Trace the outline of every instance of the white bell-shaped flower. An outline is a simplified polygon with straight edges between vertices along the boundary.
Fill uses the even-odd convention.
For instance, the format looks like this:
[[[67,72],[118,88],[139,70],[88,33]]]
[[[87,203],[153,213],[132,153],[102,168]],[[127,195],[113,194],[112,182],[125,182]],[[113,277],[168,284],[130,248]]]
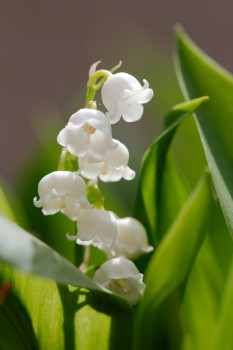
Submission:
[[[113,140],[117,143],[117,147],[112,150],[108,150],[103,161],[98,163],[90,161],[88,156],[80,157],[78,160],[79,166],[79,170],[82,176],[88,179],[94,179],[98,177],[105,182],[115,182],[120,180],[123,178],[127,180],[132,180],[135,176],[135,172],[128,167],[129,153],[127,147],[117,140]]]
[[[133,262],[123,257],[119,257],[106,261],[96,272],[94,276],[94,280],[101,285],[106,288],[117,294],[118,294],[124,298],[132,305],[136,304],[142,297],[145,289],[145,285],[143,282],[143,276],[136,267]]]
[[[81,109],[71,116],[65,128],[61,130],[57,138],[58,143],[63,146],[67,147],[68,151],[72,154],[78,157],[83,156],[87,156],[97,162],[102,160],[106,154],[106,150],[112,149],[117,146],[112,139],[111,126],[108,118],[105,114],[98,110],[85,108]]]
[[[108,245],[112,244],[116,237],[118,228],[117,224],[117,220],[113,214],[109,211],[102,209],[91,209],[89,210],[85,210],[81,211],[77,222],[78,232],[76,238],[76,243],[83,245],[91,245],[89,244],[97,245],[102,243]]]
[[[146,80],[143,80],[145,86],[142,86],[136,78],[129,74],[121,72],[122,73],[117,73],[108,78],[103,85],[101,92],[102,96],[102,100],[104,105],[108,111],[107,115],[109,116],[111,124],[118,122],[122,116],[125,121],[129,122],[133,122],[139,120],[142,116],[144,110],[143,105],[151,100],[153,96],[153,91]]]
[[[122,219],[118,219],[118,233],[116,239],[113,244],[112,248],[117,256],[122,255],[130,259],[134,259],[142,254],[151,252],[154,248],[148,244],[148,240],[146,231],[143,225],[137,220],[131,217],[127,217]]]
[[[141,255],[147,253],[151,252],[154,248],[148,244],[148,240],[146,231],[143,225],[139,221],[134,218],[130,217],[125,218],[117,220],[118,228],[118,232],[116,238],[111,246],[103,244],[99,244],[98,248],[102,250],[110,257],[119,256],[123,256],[129,259],[135,259]]]
[[[43,177],[39,183],[38,188],[39,197],[38,201],[36,196],[34,199],[34,204],[37,208],[42,207],[42,211],[44,215],[52,215],[60,211],[72,220],[77,220],[81,209],[85,209],[92,208],[86,197],[86,186],[85,182],[76,172],[62,171],[55,171]]]

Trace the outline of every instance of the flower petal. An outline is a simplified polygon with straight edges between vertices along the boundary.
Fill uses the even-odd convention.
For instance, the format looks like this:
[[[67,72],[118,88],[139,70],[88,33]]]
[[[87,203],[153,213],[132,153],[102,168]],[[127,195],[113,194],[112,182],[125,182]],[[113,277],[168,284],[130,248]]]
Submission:
[[[125,145],[118,141],[113,139],[113,141],[117,146],[112,150],[108,150],[105,156],[102,161],[97,162],[93,157],[87,156],[82,157],[78,159],[79,168],[81,175],[89,179],[93,179],[99,177],[102,181],[107,182],[114,182],[118,181],[123,178],[127,180],[132,180],[135,176],[135,172],[127,166],[129,158],[129,154],[128,150]]]
[[[74,155],[78,157],[84,155],[88,152],[90,145],[90,137],[85,132],[82,127],[80,127],[68,125],[60,132],[57,138],[58,143],[63,146],[66,146],[69,152]]]
[[[153,90],[149,88],[148,82],[145,79],[143,88],[136,78],[129,74],[125,73],[117,73],[108,78],[104,84],[101,91],[103,103],[108,111],[108,115],[110,119],[112,124],[116,123],[120,119],[121,115],[125,121],[130,122],[136,121],[140,119],[143,113],[143,108],[142,104],[149,102],[153,95]]]
[[[116,239],[113,244],[112,248],[117,256],[122,255],[130,259],[135,259],[143,253],[148,253],[153,250],[153,247],[148,244],[147,234],[145,229],[143,225],[137,220],[130,217],[126,217],[128,218],[118,219],[118,233]]]
[[[105,210],[97,209],[93,209],[91,210],[84,210],[80,213],[77,224],[78,226],[78,239],[82,241],[90,241],[96,239],[101,241],[107,244],[111,244],[114,240],[117,234],[117,222],[115,216],[110,212]]]
[[[114,148],[115,144],[112,140],[112,136],[111,127],[109,119],[105,114],[98,110],[85,108],[80,110],[71,116],[66,127],[62,130],[60,132],[57,138],[58,143],[64,146],[68,149],[70,153],[78,157],[88,155],[99,160],[105,155],[106,151]]]

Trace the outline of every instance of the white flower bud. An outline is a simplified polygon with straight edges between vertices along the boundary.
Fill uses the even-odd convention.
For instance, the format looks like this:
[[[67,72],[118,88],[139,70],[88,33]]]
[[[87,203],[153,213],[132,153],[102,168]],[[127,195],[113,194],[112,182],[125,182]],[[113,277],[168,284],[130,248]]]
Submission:
[[[117,221],[118,226],[118,230],[116,238],[111,246],[104,244],[96,244],[97,247],[102,250],[106,253],[108,257],[123,256],[129,259],[135,259],[141,255],[147,253],[151,252],[154,248],[148,244],[147,234],[145,229],[143,225],[137,220],[128,216],[127,218],[119,219]]]
[[[69,152],[74,155],[78,157],[87,155],[90,158],[97,162],[101,161],[104,157],[107,150],[113,149],[116,145],[114,141],[112,140],[111,127],[109,119],[105,114],[98,110],[85,108],[80,110],[71,116],[67,125],[64,129],[61,130],[57,138],[58,143],[63,146],[66,146]]]
[[[78,174],[74,172],[64,171],[55,171],[43,177],[39,183],[38,187],[39,199],[35,197],[33,201],[36,207],[43,207],[42,211],[44,215],[52,215],[60,211],[72,220],[77,220],[81,209],[87,209],[91,207],[91,206],[86,197],[86,186],[85,182]]]
[[[130,259],[134,259],[144,253],[148,253],[152,251],[153,247],[148,244],[147,234],[145,229],[143,225],[137,220],[130,217],[126,217],[128,218],[118,219],[118,233],[116,239],[111,247],[114,251],[117,256],[122,255]]]
[[[133,262],[123,257],[119,257],[107,261],[97,270],[94,276],[94,280],[101,285],[106,288],[117,294],[118,294],[124,298],[132,305],[136,304],[142,297],[145,289],[145,285],[143,282],[143,276],[136,267]]]
[[[98,245],[99,242],[105,244],[110,245],[114,241],[117,234],[118,227],[117,225],[117,221],[114,215],[109,211],[101,209],[91,209],[89,210],[83,210],[80,214],[77,222],[78,230],[77,236],[76,236],[78,244],[87,245],[93,244],[94,245]]]
[[[113,75],[109,78],[106,81],[103,85],[101,92],[102,96],[102,100],[104,105],[108,111],[107,115],[109,116],[111,124],[118,122],[122,116],[125,121],[129,122],[133,122],[139,120],[142,116],[144,109],[142,105],[148,102],[152,99],[153,95],[153,90],[149,88],[149,83],[143,79],[144,84],[143,88],[136,78],[129,74],[121,72]]]
[[[103,161],[97,163],[89,161],[89,158],[85,156],[78,159],[79,166],[79,170],[82,176],[88,179],[94,179],[98,177],[105,182],[115,182],[120,180],[123,178],[127,180],[132,180],[135,176],[135,172],[128,167],[129,154],[128,150],[125,145],[118,141],[114,140],[117,144],[117,147],[112,150],[107,151],[105,157]]]

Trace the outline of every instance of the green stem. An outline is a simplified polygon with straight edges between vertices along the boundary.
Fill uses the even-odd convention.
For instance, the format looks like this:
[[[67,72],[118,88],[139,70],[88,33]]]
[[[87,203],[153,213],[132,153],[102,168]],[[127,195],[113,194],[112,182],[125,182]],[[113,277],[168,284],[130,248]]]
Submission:
[[[93,204],[94,207],[98,209],[103,209],[104,207],[104,199],[100,189],[98,186],[98,179],[94,179],[96,180],[90,180],[87,184],[87,188],[86,186],[87,192],[87,197],[90,203]]]
[[[88,266],[90,258],[90,246],[85,246],[84,249],[84,256],[82,264],[79,267],[80,271],[84,273],[86,273]]]
[[[91,87],[88,87],[87,90],[86,98],[86,102],[85,104],[86,108],[88,108],[89,102],[93,101],[95,96],[96,91],[95,88]]]
[[[94,98],[97,91],[101,88],[104,83],[115,71],[119,69],[122,63],[121,61],[109,71],[104,69],[98,70],[90,76],[89,81],[88,79],[87,87],[86,102],[85,104],[86,108],[93,108],[92,104],[91,106],[90,103],[92,101],[94,101]],[[97,84],[97,79],[98,81],[100,78],[100,80]]]
[[[102,69],[103,70],[98,70],[90,77],[88,81],[87,86],[86,102],[85,104],[88,109],[88,107],[90,102],[93,101],[96,93],[101,87],[103,84],[112,74],[110,71]],[[100,79],[101,79],[98,83],[96,81]]]
[[[60,157],[58,165],[58,170],[61,171],[77,171],[78,169],[77,157],[73,155],[68,151],[66,147],[63,147]]]
[[[58,166],[58,170],[61,171],[67,170],[65,168],[65,160],[67,153],[67,149],[64,147],[63,146],[60,156]]]
[[[109,71],[112,73],[113,73],[121,67],[122,63],[122,61],[118,61],[120,62]]]

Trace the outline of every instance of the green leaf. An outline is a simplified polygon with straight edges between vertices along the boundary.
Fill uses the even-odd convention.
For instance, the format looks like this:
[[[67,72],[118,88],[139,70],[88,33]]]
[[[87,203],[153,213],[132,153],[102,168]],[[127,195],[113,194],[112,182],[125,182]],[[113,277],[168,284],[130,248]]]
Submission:
[[[132,310],[126,303],[122,303],[120,299],[114,297],[113,295],[95,291],[89,292],[83,289],[65,286],[59,286],[55,282],[47,280],[43,280],[37,277],[29,276],[14,270],[0,263],[0,281],[9,281],[12,285],[12,290],[0,310],[0,343],[4,349],[37,349],[49,350],[55,348],[68,350],[75,349],[91,350],[94,348],[98,350],[118,349],[119,342],[115,341],[121,337],[121,348],[126,350],[131,349],[133,329],[133,317]]]
[[[209,103],[202,106],[196,113],[196,121],[212,177],[222,208],[223,212],[231,233],[233,235],[233,158],[233,149],[232,145],[233,135],[233,79],[231,74],[226,71],[200,50],[189,38],[182,29],[177,28],[175,64],[177,76],[184,95],[188,100],[204,94],[210,97]]]
[[[229,274],[229,269],[233,255],[233,247],[231,237],[230,237],[222,211],[219,205],[216,205],[207,236],[201,248],[193,267],[186,286],[181,311],[182,327],[185,331],[183,339],[184,343],[182,349],[186,350],[207,349],[215,349],[217,333],[217,325],[219,324],[220,310],[220,306],[225,297],[224,292]],[[207,338],[206,334],[212,335]]]
[[[208,227],[213,204],[212,191],[211,185],[208,176],[205,176],[199,183],[186,204],[164,237],[153,256],[148,266],[145,276],[145,282],[147,286],[144,298],[139,307],[139,325],[143,330],[139,344],[146,340],[145,348],[149,349],[153,349],[153,338],[151,334],[153,326],[152,323],[156,314],[156,311],[163,301],[179,286],[186,280],[188,276],[193,263],[205,237],[205,234]]]
[[[138,194],[136,199],[134,215],[142,221],[148,231],[150,243],[156,245],[159,241],[180,210],[187,198],[187,187],[180,177],[172,158],[168,155],[168,151],[178,126],[186,117],[190,115],[206,101],[208,100],[208,97],[202,97],[194,100],[179,104],[173,107],[171,111],[167,116],[165,120],[165,131],[156,139],[154,143],[149,149],[145,155],[142,163]]]
[[[2,214],[9,219],[13,221],[15,220],[15,218],[12,210],[8,200],[2,186],[0,184],[0,213]]]
[[[0,215],[0,261],[4,262],[24,272],[51,279],[61,283],[69,284],[80,287],[91,289],[101,290],[101,288],[92,280],[82,273],[73,265],[47,245],[18,226]]]
[[[0,303],[0,343],[3,349],[23,349],[36,349],[37,340],[33,329],[30,317],[28,314],[26,309],[23,305],[19,299],[12,290],[13,286],[12,276],[8,276],[6,280],[3,278],[2,264],[0,264],[0,289],[8,286],[4,293],[4,297]]]
[[[198,349],[198,350],[213,349],[216,338],[216,333],[215,329],[219,314],[219,306],[222,295],[222,291],[224,286],[224,279],[214,253],[210,238],[212,234],[210,230],[210,234],[206,238],[201,248],[193,267],[188,280],[181,309],[181,316],[183,328],[185,331],[183,342],[183,349],[193,350]]]
[[[24,227],[28,227],[28,224],[24,209],[23,210],[22,204],[16,194],[3,179],[0,178],[1,181],[0,186],[0,213],[12,221],[16,222],[20,225]]]
[[[232,330],[233,318],[232,308],[233,302],[233,258],[228,276],[222,295],[221,302],[218,312],[217,323],[216,328],[217,336],[215,339],[215,343],[213,349],[218,350],[224,349],[225,350],[231,350],[233,347],[233,334]]]

